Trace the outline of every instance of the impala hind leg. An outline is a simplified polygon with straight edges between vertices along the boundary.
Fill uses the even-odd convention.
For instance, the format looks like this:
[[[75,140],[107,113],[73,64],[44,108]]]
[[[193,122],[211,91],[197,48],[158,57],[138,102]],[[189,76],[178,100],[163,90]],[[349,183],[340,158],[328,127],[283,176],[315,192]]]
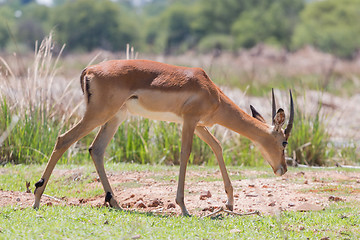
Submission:
[[[84,116],[74,127],[65,133],[59,136],[56,143],[50,158],[45,169],[41,178],[35,185],[36,188],[34,193],[35,199],[33,206],[35,208],[39,208],[40,202],[41,197],[45,189],[47,183],[49,179],[56,164],[66,150],[74,143],[85,136],[89,133],[95,128],[103,124],[109,120],[117,111],[115,110],[109,111],[105,111],[105,108],[102,109],[96,105],[91,103],[88,106]]]
[[[195,130],[195,134],[206,143],[210,146],[215,155],[219,165],[223,180],[226,194],[228,199],[226,205],[227,208],[232,211],[233,209],[234,200],[233,193],[233,188],[229,177],[226,168],[225,164],[223,159],[222,148],[219,142],[209,131],[206,127],[201,126],[197,126]]]
[[[112,190],[105,171],[104,164],[104,160],[103,162],[105,150],[110,141],[116,132],[120,124],[126,119],[127,112],[126,108],[118,112],[114,117],[101,127],[96,137],[90,147],[89,151],[95,165],[96,170],[100,178],[104,190],[106,195],[105,200],[107,202],[109,202],[110,206],[117,209],[121,209],[118,203],[114,197],[114,194]]]

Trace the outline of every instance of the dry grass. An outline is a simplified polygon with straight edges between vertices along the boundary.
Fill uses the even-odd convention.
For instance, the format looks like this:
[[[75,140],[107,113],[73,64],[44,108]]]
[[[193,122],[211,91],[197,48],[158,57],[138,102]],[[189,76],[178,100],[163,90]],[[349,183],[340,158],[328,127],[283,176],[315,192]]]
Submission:
[[[0,73],[0,98],[5,98],[10,109],[16,111],[20,114],[30,114],[36,110],[48,117],[52,119],[55,115],[62,116],[64,122],[73,116],[79,102],[79,94],[75,94],[77,90],[72,86],[74,81],[68,81],[64,78],[58,75],[59,65],[59,60],[62,52],[65,46],[63,46],[56,57],[53,53],[55,47],[51,34],[41,42],[39,46],[36,43],[34,56],[30,60],[26,58],[18,57],[14,55],[15,59],[11,59],[9,64],[5,59],[1,58]]]

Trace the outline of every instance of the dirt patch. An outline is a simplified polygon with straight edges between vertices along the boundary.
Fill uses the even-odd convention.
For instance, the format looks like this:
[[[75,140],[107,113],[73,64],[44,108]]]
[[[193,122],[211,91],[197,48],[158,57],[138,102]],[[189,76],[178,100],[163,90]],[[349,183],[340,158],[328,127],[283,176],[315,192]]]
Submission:
[[[320,210],[326,208],[334,202],[349,202],[360,203],[360,172],[344,172],[336,170],[326,171],[290,171],[282,177],[256,177],[263,176],[263,172],[248,171],[240,172],[230,171],[233,181],[235,201],[234,212],[240,212],[259,211],[263,214],[274,214],[280,211],[299,211]],[[174,203],[177,185],[177,172],[171,171],[164,173],[154,173],[147,171],[145,172],[112,172],[108,175],[116,197],[124,209],[146,212],[156,212],[176,215],[180,214],[180,208]],[[207,214],[225,206],[226,196],[219,171],[210,171],[190,170],[187,174],[187,179],[185,197],[185,202],[190,213],[199,216]],[[71,205],[82,206],[87,205],[100,207],[104,205],[105,194],[88,198],[70,198],[64,197],[60,199],[43,195],[41,205]],[[15,191],[0,191],[0,207],[11,205],[22,207],[30,207],[33,202],[33,194]],[[88,184],[88,188],[101,188],[101,184],[95,181]],[[74,170],[60,173],[72,175],[77,174]],[[197,181],[198,176],[205,176],[205,180]],[[247,179],[240,179],[239,174]]]

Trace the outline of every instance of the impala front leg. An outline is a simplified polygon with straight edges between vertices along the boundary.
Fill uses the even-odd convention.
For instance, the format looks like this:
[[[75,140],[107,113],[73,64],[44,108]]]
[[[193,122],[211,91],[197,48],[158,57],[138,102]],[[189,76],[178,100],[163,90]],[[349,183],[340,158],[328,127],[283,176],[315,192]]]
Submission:
[[[209,131],[206,127],[198,126],[196,129],[195,134],[206,143],[210,146],[216,157],[218,162],[221,173],[223,180],[226,194],[228,199],[226,205],[227,209],[233,211],[234,199],[233,193],[233,189],[230,178],[229,178],[223,158],[222,149],[222,148],[219,142]]]
[[[176,203],[180,206],[182,213],[183,216],[190,216],[190,215],[185,206],[184,199],[184,189],[186,170],[188,160],[191,152],[194,132],[197,124],[197,121],[184,119],[184,122],[182,132],[182,143],[181,148],[180,163],[180,167],[178,185],[176,199]]]

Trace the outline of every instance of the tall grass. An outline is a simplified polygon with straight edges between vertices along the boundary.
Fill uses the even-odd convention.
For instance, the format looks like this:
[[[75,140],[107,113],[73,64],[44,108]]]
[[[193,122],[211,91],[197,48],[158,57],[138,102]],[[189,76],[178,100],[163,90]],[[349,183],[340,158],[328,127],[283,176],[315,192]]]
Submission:
[[[108,161],[118,162],[123,161],[140,163],[173,164],[179,164],[179,160],[181,147],[181,126],[177,124],[138,118],[133,118],[121,125],[113,140],[108,148]],[[215,135],[221,140],[224,150],[224,161],[228,164],[250,166],[262,166],[264,163],[260,154],[254,147],[250,140],[235,134],[225,138],[222,131],[215,131]],[[195,136],[193,142],[192,153],[189,160],[190,164],[205,164],[212,165],[216,164],[216,159],[211,149],[201,140]]]
[[[60,49],[60,52],[55,59],[53,55],[54,45],[51,34],[41,42],[40,46],[36,45],[33,60],[28,68],[19,63],[16,70],[11,69],[4,59],[1,59],[3,72],[2,70],[0,77],[0,95],[1,99],[0,120],[0,133],[6,131],[11,124],[13,116],[19,116],[19,120],[8,136],[0,146],[0,163],[42,163],[47,161],[47,155],[51,153],[52,148],[58,134],[64,125],[70,125],[72,121],[74,111],[71,105],[73,98],[71,97],[72,91],[68,91],[71,82],[61,85],[57,79],[58,61],[63,48]],[[22,63],[21,59],[15,62]]]
[[[287,151],[289,156],[290,156],[298,163],[313,166],[321,166],[342,164],[346,165],[350,164],[351,165],[359,163],[359,152],[355,143],[351,142],[340,145],[334,143],[331,139],[331,130],[326,125],[326,117],[322,115],[321,116],[322,104],[320,101],[316,107],[316,112],[312,114],[307,113],[299,107],[296,107],[295,113],[294,126],[289,141],[289,145]]]
[[[330,141],[330,134],[328,133],[320,115],[321,103],[317,109],[316,114],[313,116],[308,115],[299,109],[301,108],[296,108],[296,117],[294,121],[294,125],[289,142],[288,150],[290,155],[299,163],[309,165],[315,165],[320,166],[325,164],[329,157],[328,144]]]

